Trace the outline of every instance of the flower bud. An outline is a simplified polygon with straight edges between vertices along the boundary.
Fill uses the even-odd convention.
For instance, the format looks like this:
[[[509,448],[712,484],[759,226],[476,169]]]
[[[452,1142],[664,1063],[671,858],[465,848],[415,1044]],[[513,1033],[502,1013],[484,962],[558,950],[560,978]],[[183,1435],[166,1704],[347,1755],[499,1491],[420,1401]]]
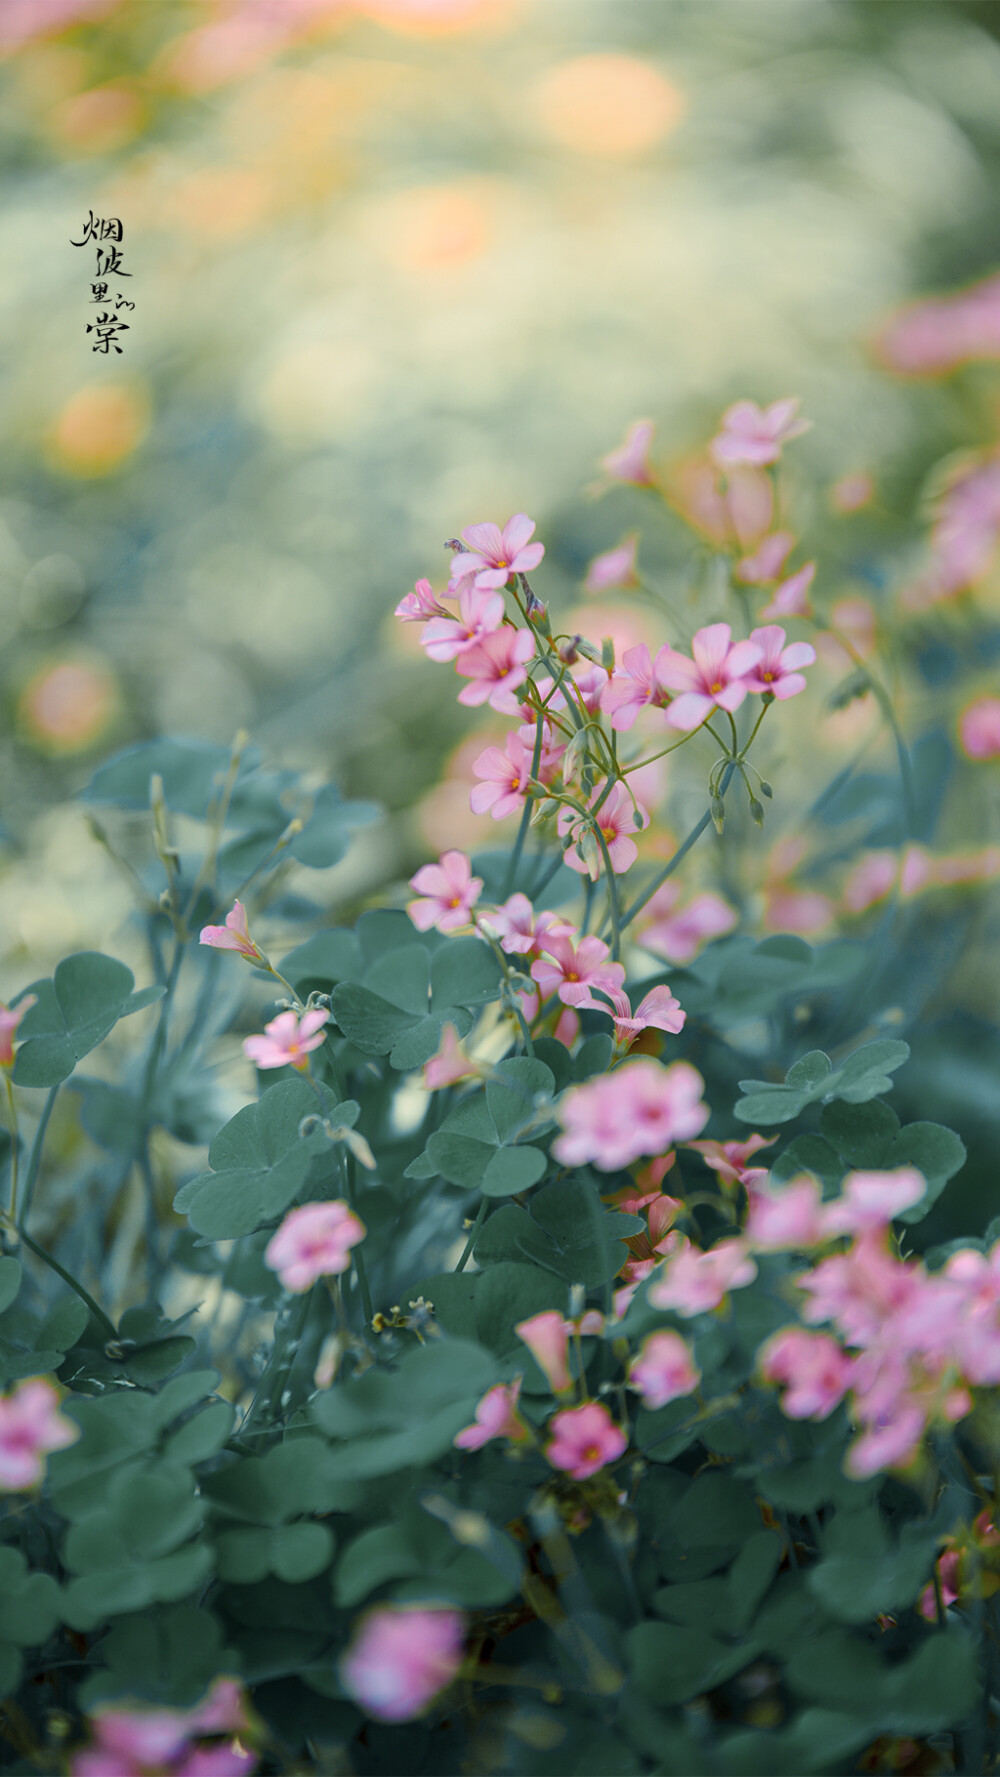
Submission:
[[[773,799],[773,789],[769,782],[760,778],[760,790],[762,795],[769,799]]]
[[[578,645],[582,639],[581,635],[577,634],[567,640],[558,650],[558,657],[563,664],[572,665],[578,660]]]
[[[602,641],[600,663],[607,672],[612,673],[615,667],[615,646],[612,637],[604,637]]]
[[[717,795],[712,795],[710,806],[711,817],[718,833],[722,834],[725,816],[725,805],[723,799]]]
[[[750,802],[750,811],[752,819],[758,827],[763,827],[764,821],[764,809],[762,803],[755,797],[751,797]]]

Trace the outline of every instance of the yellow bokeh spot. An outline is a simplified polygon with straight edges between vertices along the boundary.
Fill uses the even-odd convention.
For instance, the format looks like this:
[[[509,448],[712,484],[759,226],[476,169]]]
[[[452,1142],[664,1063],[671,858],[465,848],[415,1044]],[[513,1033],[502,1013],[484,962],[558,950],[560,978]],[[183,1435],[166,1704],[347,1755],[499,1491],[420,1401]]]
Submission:
[[[683,94],[661,72],[643,60],[628,55],[595,53],[574,58],[551,69],[539,82],[535,92],[538,113],[544,128],[558,143],[578,153],[611,157],[636,155],[654,146],[678,124],[687,106]]]
[[[171,193],[165,214],[179,230],[215,237],[234,237],[245,233],[263,221],[273,198],[273,188],[270,180],[258,171],[240,167],[220,165],[201,169],[178,181]]]
[[[119,703],[117,683],[109,664],[101,656],[88,656],[69,660],[49,661],[35,671],[23,689],[18,702],[19,726],[25,738],[45,753],[63,755],[86,750],[103,737],[117,712]]]
[[[355,0],[356,10],[386,28],[409,36],[436,36],[460,32],[466,29],[488,27],[507,21],[507,17],[513,10],[512,0]]]
[[[118,468],[141,443],[149,429],[149,403],[143,388],[135,383],[88,384],[69,399],[57,417],[49,436],[49,455],[54,466],[77,477],[100,477]]]

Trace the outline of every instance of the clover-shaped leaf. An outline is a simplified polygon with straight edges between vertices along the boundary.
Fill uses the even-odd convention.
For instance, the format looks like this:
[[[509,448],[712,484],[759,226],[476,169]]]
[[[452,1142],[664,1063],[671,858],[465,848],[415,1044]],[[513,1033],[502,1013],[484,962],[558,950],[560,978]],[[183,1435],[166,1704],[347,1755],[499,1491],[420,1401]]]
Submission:
[[[823,1051],[813,1051],[802,1057],[789,1071],[783,1084],[757,1080],[744,1080],[739,1083],[745,1096],[736,1102],[735,1113],[742,1121],[766,1126],[791,1121],[811,1103],[841,1099],[852,1104],[862,1104],[892,1088],[891,1073],[907,1059],[910,1047],[902,1041],[886,1039],[860,1046],[836,1069]]]
[[[68,1077],[80,1059],[101,1043],[121,1017],[131,1015],[161,998],[166,990],[158,984],[134,992],[134,975],[125,964],[97,952],[79,952],[60,961],[52,978],[33,982],[17,999],[33,993],[36,1003],[28,1009],[19,1028],[19,1043],[13,1075],[16,1084],[32,1087],[52,1087]]]

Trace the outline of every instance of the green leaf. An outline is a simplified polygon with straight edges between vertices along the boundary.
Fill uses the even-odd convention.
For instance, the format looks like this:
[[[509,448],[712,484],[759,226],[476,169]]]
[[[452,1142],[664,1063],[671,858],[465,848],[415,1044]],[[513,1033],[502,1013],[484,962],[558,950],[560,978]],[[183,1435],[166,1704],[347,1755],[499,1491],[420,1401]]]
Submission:
[[[20,1043],[13,1072],[14,1082],[23,1086],[52,1087],[70,1075],[78,1062],[104,1039],[120,1018],[140,1007],[131,1003],[134,977],[125,964],[96,952],[79,952],[59,962],[51,980],[35,981],[24,993],[34,993],[37,1003],[28,1010],[20,1026]]]
[[[832,1062],[822,1051],[811,1051],[804,1056],[790,1068],[786,1076],[786,1085],[797,1090],[806,1089],[813,1096],[817,1089],[825,1091],[832,1071]]]
[[[432,957],[430,975],[433,1010],[446,1014],[449,1008],[456,1006],[479,1006],[496,998],[502,976],[501,965],[491,950],[481,939],[473,937],[450,938]],[[503,1063],[505,1072],[509,1064]]]
[[[856,1168],[880,1168],[900,1127],[899,1120],[892,1108],[876,1099],[862,1106],[849,1106],[843,1102],[834,1102],[824,1107],[820,1124],[822,1133],[850,1166]]]
[[[494,1361],[480,1346],[460,1340],[440,1340],[407,1353],[394,1373],[372,1371],[314,1399],[309,1410],[312,1419],[327,1436],[340,1441],[336,1454],[336,1473],[340,1479],[365,1479],[430,1462],[451,1449],[453,1437],[472,1417],[476,1401],[499,1378]]]
[[[890,1169],[900,1166],[915,1166],[927,1180],[927,1189],[922,1199],[896,1217],[900,1222],[909,1223],[921,1220],[937,1200],[950,1178],[956,1174],[965,1163],[966,1149],[959,1137],[947,1127],[928,1122],[918,1122],[903,1127],[891,1147],[887,1164]]]
[[[15,1258],[8,1256],[0,1257],[0,1312],[5,1311],[15,1300],[19,1291],[22,1273],[20,1264]]]
[[[316,1435],[298,1435],[274,1447],[262,1457],[243,1457],[204,1477],[201,1484],[204,1495],[219,1514],[260,1525],[277,1526],[304,1514],[323,1513],[344,1508],[354,1503],[354,1492],[343,1489],[328,1445]]]
[[[383,812],[380,805],[374,802],[344,801],[334,785],[328,784],[316,792],[312,812],[301,831],[293,840],[289,849],[298,862],[312,868],[327,868],[341,861],[349,848],[354,832],[378,820]]]
[[[198,1175],[178,1190],[173,1207],[187,1214],[194,1230],[211,1239],[232,1238],[251,1233],[262,1223],[283,1213],[304,1184],[315,1157],[330,1152],[321,1130],[302,1138],[298,1129],[303,1118],[317,1111],[316,1093],[305,1080],[285,1079],[266,1090],[257,1104],[244,1107],[217,1136],[208,1153],[212,1171]],[[329,1115],[334,1122],[351,1122],[358,1112],[354,1101],[335,1106],[332,1093],[321,1087]]]
[[[364,1531],[345,1547],[337,1566],[334,1585],[335,1601],[343,1608],[351,1609],[389,1580],[412,1577],[426,1572],[426,1556],[417,1544],[408,1525],[403,1522],[375,1526]]]
[[[491,1197],[507,1197],[527,1190],[542,1178],[548,1167],[548,1157],[543,1151],[531,1146],[500,1148],[489,1160],[481,1178],[480,1187],[484,1195]]]
[[[479,1277],[474,1306],[476,1335],[481,1343],[499,1356],[517,1352],[525,1370],[533,1370],[545,1392],[549,1392],[549,1385],[535,1366],[527,1347],[520,1341],[514,1330],[516,1324],[546,1309],[566,1310],[566,1284],[558,1277],[533,1265],[508,1261],[491,1266]]]
[[[0,1627],[0,1642],[20,1647],[35,1646],[45,1642],[59,1621],[59,1587],[54,1578],[43,1572],[30,1572],[26,1561],[20,1551],[5,1545],[0,1548],[0,1595],[5,1603]]]
[[[217,1674],[240,1671],[242,1662],[235,1649],[223,1647],[221,1626],[206,1605],[183,1604],[159,1605],[153,1613],[120,1616],[100,1642],[99,1655],[105,1665],[86,1679],[79,1692],[80,1706],[88,1711],[111,1701],[138,1696],[162,1704],[185,1708],[200,1702]]]
[[[530,1211],[507,1204],[489,1216],[475,1245],[477,1263],[488,1266],[508,1260],[527,1261],[548,1270],[568,1283],[579,1282],[589,1289],[596,1288],[615,1276],[628,1254],[623,1238],[642,1232],[645,1225],[640,1218],[606,1210],[593,1186],[582,1180],[564,1180],[542,1187],[533,1198]]]
[[[861,1104],[892,1088],[890,1074],[908,1058],[910,1048],[903,1042],[885,1039],[864,1045],[854,1051],[836,1070],[821,1051],[810,1052],[790,1069],[784,1084],[755,1080],[740,1081],[740,1088],[746,1095],[735,1105],[735,1114],[744,1122],[771,1125],[792,1120],[809,1104],[822,1100],[841,1099],[853,1104]]]
[[[164,1453],[169,1460],[180,1463],[191,1464],[203,1461],[217,1452],[228,1438],[234,1420],[234,1410],[228,1401],[218,1400],[210,1403],[169,1436],[164,1447]]]
[[[508,1142],[535,1115],[536,1099],[552,1100],[555,1082],[550,1070],[542,1061],[525,1057],[512,1057],[499,1064],[497,1072],[502,1077],[490,1079],[486,1087],[486,1100],[500,1143]]]
[[[305,982],[315,982],[325,987],[346,980],[358,979],[364,968],[355,932],[345,928],[333,928],[320,932],[287,954],[282,963],[282,971],[287,979],[299,989]]]
[[[827,1195],[834,1194],[841,1181],[845,1170],[843,1160],[827,1140],[818,1135],[808,1134],[796,1138],[780,1153],[771,1165],[771,1181],[777,1184],[785,1183],[803,1171],[811,1172],[828,1187]]]
[[[123,750],[98,767],[81,797],[83,801],[132,809],[149,809],[152,775],[162,777],[166,804],[173,811],[201,819],[215,790],[222,785],[230,766],[230,749],[201,741],[169,738],[147,741]],[[250,748],[243,755],[240,775],[248,775],[260,761],[259,750]]]
[[[289,1583],[302,1583],[322,1572],[331,1564],[334,1551],[334,1539],[328,1527],[314,1522],[301,1522],[266,1529],[262,1527],[224,1531],[217,1539],[217,1569],[220,1578],[230,1583],[243,1584],[257,1583],[272,1573]]]
[[[730,1650],[706,1630],[687,1624],[683,1627],[660,1623],[644,1622],[629,1630],[626,1639],[632,1681],[641,1694],[660,1706],[678,1705],[711,1688],[717,1681],[717,1672],[727,1661]]]
[[[898,1544],[894,1544],[877,1505],[871,1504],[857,1511],[838,1511],[824,1532],[822,1561],[807,1574],[807,1586],[835,1620],[849,1624],[871,1621],[879,1612],[893,1612],[913,1604],[928,1581],[940,1540],[941,1524],[910,1522],[903,1527]]]

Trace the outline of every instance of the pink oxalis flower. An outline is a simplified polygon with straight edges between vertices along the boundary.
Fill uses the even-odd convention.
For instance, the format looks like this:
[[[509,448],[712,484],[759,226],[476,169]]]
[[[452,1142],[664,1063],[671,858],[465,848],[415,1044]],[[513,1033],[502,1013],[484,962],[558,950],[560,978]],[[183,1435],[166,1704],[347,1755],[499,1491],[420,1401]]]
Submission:
[[[828,1334],[813,1332],[801,1327],[789,1327],[774,1334],[759,1350],[758,1364],[764,1380],[783,1386],[782,1410],[791,1418],[826,1418],[843,1399],[850,1384],[852,1363],[835,1340]]]
[[[459,615],[457,619],[447,614],[433,618],[427,623],[420,641],[430,659],[441,663],[453,660],[499,629],[503,621],[504,607],[502,594],[478,589],[469,582],[462,586],[459,602]]]
[[[515,1324],[514,1331],[531,1352],[555,1394],[564,1393],[573,1387],[568,1363],[569,1339],[573,1325],[555,1310],[548,1310]]]
[[[237,952],[247,960],[267,967],[267,958],[250,936],[245,908],[237,899],[223,926],[208,925],[201,929],[199,943],[218,949]]]
[[[665,985],[659,985],[650,990],[633,1012],[628,995],[622,990],[608,990],[611,1007],[593,998],[589,1003],[592,1008],[611,1013],[613,1017],[615,1041],[618,1046],[627,1046],[645,1029],[654,1028],[676,1035],[684,1026],[686,1015],[679,1002]]]
[[[595,936],[582,937],[574,946],[573,937],[550,930],[544,937],[544,953],[531,965],[531,975],[546,998],[555,991],[564,1004],[575,1007],[588,1003],[591,989],[617,989],[623,984],[625,976],[623,964],[607,961],[610,954],[609,945]]]
[[[15,1059],[15,1043],[17,1030],[24,1016],[37,1002],[37,996],[30,994],[24,996],[15,1008],[9,1008],[0,1001],[0,1067],[12,1067]]]
[[[512,715],[517,714],[519,707],[515,692],[527,679],[527,666],[535,652],[534,639],[528,631],[505,625],[502,629],[484,636],[456,659],[456,670],[471,681],[459,694],[458,700],[462,705],[474,707],[487,703],[499,712]]]
[[[108,1708],[97,1711],[90,1722],[92,1743],[73,1757],[70,1768],[73,1777],[140,1777],[147,1772],[169,1772],[171,1777],[248,1777],[258,1764],[257,1757],[236,1741],[208,1746],[192,1745],[192,1736],[216,1734],[235,1735],[246,1729],[248,1722],[242,1687],[234,1679],[218,1678],[203,1702],[191,1710]]]
[[[1000,698],[988,696],[977,700],[965,708],[960,717],[959,732],[962,749],[968,758],[978,761],[1000,758]]]
[[[423,1065],[423,1084],[429,1092],[478,1075],[484,1071],[482,1065],[469,1056],[463,1046],[456,1026],[447,1021],[442,1027],[439,1050]]]
[[[657,1410],[673,1400],[692,1393],[701,1381],[701,1373],[695,1364],[690,1347],[680,1334],[670,1330],[661,1330],[649,1335],[628,1367],[629,1385],[640,1394],[647,1409]]]
[[[812,1175],[804,1174],[783,1185],[753,1191],[745,1230],[748,1243],[758,1251],[770,1252],[803,1250],[824,1243],[828,1236],[820,1183]]]
[[[653,1307],[671,1310],[686,1318],[718,1308],[732,1289],[744,1287],[757,1276],[757,1267],[744,1240],[739,1237],[722,1241],[708,1251],[701,1251],[687,1240],[668,1257],[659,1278],[649,1287],[648,1300]]]
[[[601,1170],[612,1171],[628,1166],[641,1156],[662,1154],[675,1143],[697,1135],[708,1119],[709,1109],[700,1097],[705,1084],[699,1072],[686,1062],[676,1062],[665,1068],[652,1058],[639,1057],[566,1092],[557,1107],[564,1133],[555,1140],[552,1152],[565,1165],[592,1163]]]
[[[795,540],[790,532],[777,531],[764,538],[753,554],[745,556],[736,563],[733,576],[743,584],[766,585],[777,579],[787,557],[794,545]]]
[[[545,552],[542,543],[529,541],[537,526],[523,512],[509,519],[502,530],[492,522],[478,523],[466,528],[461,534],[468,548],[454,555],[451,571],[451,583],[453,587],[472,579],[476,589],[503,589],[514,574],[531,572],[541,561]]]
[[[326,1037],[322,1027],[329,1021],[329,1011],[314,1009],[303,1012],[301,1017],[293,1010],[286,1011],[264,1026],[264,1035],[252,1035],[243,1041],[244,1053],[262,1070],[276,1068],[288,1065],[304,1071],[308,1067],[307,1054],[321,1047]]]
[[[629,589],[640,585],[635,569],[638,536],[633,532],[615,547],[594,558],[589,565],[584,583],[584,591],[595,595],[613,589]]]
[[[763,409],[750,400],[742,400],[729,407],[722,416],[722,430],[711,442],[710,449],[715,461],[723,467],[740,464],[767,465],[778,461],[784,444],[809,429],[811,422],[796,418],[800,403],[798,398],[784,398]]]
[[[31,1377],[15,1384],[10,1394],[0,1397],[0,1490],[18,1491],[35,1486],[42,1480],[45,1468],[44,1457],[47,1453],[71,1445],[79,1436],[79,1428],[59,1412],[59,1396],[49,1382]]]
[[[600,1403],[589,1403],[579,1407],[563,1409],[554,1416],[550,1425],[552,1436],[545,1453],[549,1463],[579,1480],[587,1479],[623,1454],[629,1444],[626,1434],[612,1419],[608,1408]]]
[[[613,873],[622,874],[631,868],[639,855],[633,834],[647,827],[650,821],[648,810],[635,800],[623,783],[617,782],[605,796],[603,784],[597,784],[589,801],[597,827],[605,843]],[[571,868],[596,880],[600,875],[603,859],[591,827],[574,809],[562,808],[557,819],[557,829],[561,837],[569,837],[572,842],[564,853],[564,862]],[[591,848],[585,844],[589,834],[592,842]]]
[[[546,940],[550,937],[574,938],[578,935],[576,927],[550,910],[543,910],[536,914],[527,896],[516,891],[499,907],[489,910],[481,916],[483,925],[500,941],[502,947],[507,954],[538,955],[546,946]]]
[[[649,901],[646,912],[657,916],[638,933],[638,941],[643,947],[679,967],[693,960],[705,943],[732,930],[739,922],[739,915],[722,897],[710,891],[695,896],[684,906],[678,906],[683,892],[678,883],[667,881]]]
[[[287,1215],[265,1249],[265,1263],[277,1272],[284,1287],[292,1293],[304,1293],[321,1277],[338,1275],[349,1269],[350,1249],[363,1239],[367,1231],[361,1220],[343,1200],[309,1203],[291,1210]]]
[[[612,480],[632,483],[638,485],[652,485],[653,477],[648,458],[648,453],[655,431],[655,423],[649,420],[638,420],[629,425],[624,443],[601,458],[601,465],[607,477]]]
[[[667,724],[681,731],[688,732],[698,727],[718,706],[733,713],[744,701],[748,690],[747,677],[762,657],[763,650],[753,641],[732,642],[729,624],[717,623],[699,630],[692,639],[692,660],[672,649],[661,650],[657,657],[657,672],[660,680],[678,693],[667,710]]]
[[[816,574],[816,563],[808,563],[780,584],[774,591],[768,605],[760,611],[760,616],[767,619],[793,617],[791,616],[807,617],[813,615],[808,593]]]
[[[770,625],[752,630],[749,640],[761,649],[761,658],[746,676],[745,683],[751,692],[769,693],[779,700],[783,701],[806,689],[807,682],[800,668],[814,664],[816,657],[815,649],[807,642],[798,642],[785,646],[786,636],[784,629],[777,625]]]
[[[478,1450],[494,1438],[505,1437],[517,1442],[524,1442],[531,1435],[517,1413],[517,1403],[520,1393],[522,1378],[517,1376],[510,1384],[497,1384],[482,1397],[475,1410],[475,1422],[457,1433],[452,1442],[456,1447],[468,1450]]]
[[[422,578],[416,581],[414,591],[407,594],[394,609],[394,616],[405,622],[426,622],[432,618],[446,618],[450,615],[438,601],[429,580]]]
[[[462,1664],[465,1627],[463,1615],[455,1610],[402,1605],[382,1604],[369,1611],[358,1623],[352,1642],[339,1667],[344,1689],[368,1714],[384,1721],[405,1721],[420,1715],[438,1693],[453,1679]]]
[[[410,880],[409,886],[417,891],[420,898],[410,903],[407,912],[418,930],[425,931],[433,927],[444,933],[457,930],[471,923],[472,910],[482,891],[484,880],[472,875],[468,856],[457,850],[450,850],[442,854],[438,863],[422,866]]]
[[[600,701],[603,712],[609,716],[612,728],[619,732],[631,729],[641,708],[648,706],[664,708],[670,701],[670,691],[659,673],[660,661],[673,652],[666,647],[658,651],[655,664],[646,644],[639,644],[624,651],[621,665],[602,689]]]

